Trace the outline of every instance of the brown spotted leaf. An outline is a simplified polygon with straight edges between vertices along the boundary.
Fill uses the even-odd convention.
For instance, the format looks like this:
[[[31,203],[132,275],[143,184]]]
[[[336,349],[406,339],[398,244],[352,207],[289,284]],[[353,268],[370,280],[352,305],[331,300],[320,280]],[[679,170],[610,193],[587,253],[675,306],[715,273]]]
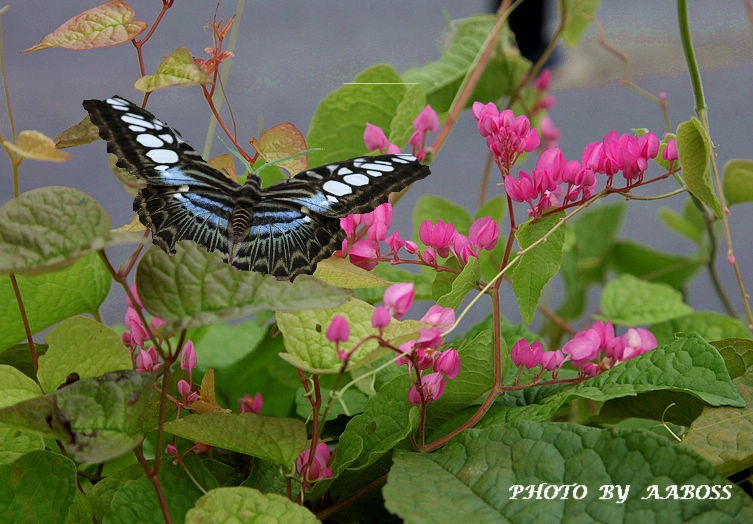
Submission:
[[[41,39],[39,43],[23,51],[26,52],[55,47],[59,47],[77,50],[93,49],[121,44],[133,39],[146,29],[147,25],[144,21],[134,21],[134,11],[124,0],[112,0],[80,13],[73,17]]]
[[[272,162],[289,157],[307,149],[306,141],[300,130],[290,122],[283,122],[263,132],[259,140],[253,139],[250,141],[261,157],[267,162]],[[307,155],[303,155],[274,163],[293,175],[307,168]]]

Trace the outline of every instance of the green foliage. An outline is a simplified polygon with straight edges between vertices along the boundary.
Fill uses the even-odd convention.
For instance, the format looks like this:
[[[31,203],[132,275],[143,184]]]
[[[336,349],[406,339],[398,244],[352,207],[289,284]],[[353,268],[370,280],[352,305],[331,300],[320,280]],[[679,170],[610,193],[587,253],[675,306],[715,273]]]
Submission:
[[[677,145],[680,163],[683,167],[684,178],[690,192],[713,211],[719,218],[722,214],[721,205],[714,191],[709,170],[709,163],[712,152],[709,138],[702,124],[695,117],[678,125],[677,132]]]

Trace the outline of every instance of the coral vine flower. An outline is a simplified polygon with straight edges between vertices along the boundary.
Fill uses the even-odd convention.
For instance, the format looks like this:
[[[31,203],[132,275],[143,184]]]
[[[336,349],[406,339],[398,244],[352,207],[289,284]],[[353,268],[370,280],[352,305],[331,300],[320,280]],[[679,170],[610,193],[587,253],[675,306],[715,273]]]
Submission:
[[[350,330],[348,320],[344,317],[340,315],[335,315],[332,319],[330,324],[325,333],[326,338],[331,342],[344,342],[348,340],[350,336]]]
[[[482,136],[486,138],[487,146],[507,173],[520,155],[524,152],[534,151],[540,145],[540,139],[536,129],[531,128],[529,119],[523,115],[516,117],[512,111],[507,109],[500,112],[493,103],[483,104],[475,101],[472,107],[472,115],[476,118],[479,131]]]
[[[499,233],[499,228],[496,222],[490,216],[480,218],[473,222],[470,228],[468,237],[471,243],[479,250],[491,250],[496,246]]]
[[[383,298],[384,305],[393,317],[398,319],[404,315],[410,308],[413,302],[415,295],[414,285],[411,283],[397,283],[389,287],[385,292]]]
[[[314,481],[322,479],[331,478],[333,474],[332,470],[328,463],[331,455],[328,447],[325,443],[321,442],[317,444],[311,464],[306,476],[308,481]],[[304,466],[309,462],[310,454],[310,449],[306,449],[296,460],[296,470],[300,475]]]
[[[426,246],[433,247],[438,255],[443,258],[449,256],[450,249],[450,245],[456,233],[455,226],[451,223],[446,223],[440,219],[434,225],[429,219],[423,222],[419,229],[419,236],[421,240]]]
[[[253,397],[247,394],[246,394],[241,398],[238,399],[238,413],[260,413],[262,409],[263,405],[263,398],[261,394],[257,392]]]
[[[543,356],[544,352],[543,345],[539,340],[529,344],[527,339],[523,338],[514,344],[511,350],[511,359],[516,366],[524,366],[529,369],[530,369],[542,363]]]
[[[389,142],[383,130],[377,126],[367,123],[364,132],[363,139],[368,151],[384,151],[389,144]]]

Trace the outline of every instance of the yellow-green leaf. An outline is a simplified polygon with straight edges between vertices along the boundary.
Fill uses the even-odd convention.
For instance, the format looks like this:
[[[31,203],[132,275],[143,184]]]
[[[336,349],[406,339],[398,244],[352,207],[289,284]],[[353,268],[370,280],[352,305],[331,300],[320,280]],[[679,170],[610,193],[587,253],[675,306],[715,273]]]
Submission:
[[[252,139],[252,144],[263,159],[267,162],[273,162],[296,154],[307,149],[306,141],[301,131],[291,122],[283,122],[263,132],[259,140]],[[306,154],[275,163],[278,166],[284,169],[293,175],[306,169],[308,161]]]
[[[753,160],[747,159],[732,159],[724,165],[723,174],[723,189],[727,202],[730,206],[737,203],[749,202],[753,201]]]
[[[348,260],[338,257],[331,257],[318,263],[314,275],[324,281],[335,286],[347,289],[379,288],[388,287],[391,283],[370,272],[351,264]]]
[[[693,118],[678,125],[677,132],[677,142],[678,154],[684,178],[689,191],[713,211],[717,216],[721,216],[723,212],[719,201],[713,187],[708,167],[712,152],[710,140],[702,124],[697,118]]]
[[[209,78],[196,63],[187,47],[181,46],[164,58],[153,75],[146,75],[137,80],[134,85],[135,89],[142,92],[151,92],[161,88],[180,85],[181,86],[190,86],[203,84],[209,82]]]
[[[112,0],[80,13],[73,17],[41,39],[39,43],[23,51],[26,52],[55,47],[59,47],[77,50],[83,50],[118,45],[133,39],[146,29],[147,25],[144,21],[134,21],[134,11],[124,0]]]
[[[9,149],[21,157],[40,161],[55,162],[66,162],[70,157],[68,153],[58,150],[55,145],[55,141],[40,132],[32,130],[26,130],[20,132],[15,143],[5,141],[4,145]]]
[[[100,139],[97,127],[92,124],[88,115],[84,119],[59,133],[53,140],[57,148],[65,148],[88,144]]]

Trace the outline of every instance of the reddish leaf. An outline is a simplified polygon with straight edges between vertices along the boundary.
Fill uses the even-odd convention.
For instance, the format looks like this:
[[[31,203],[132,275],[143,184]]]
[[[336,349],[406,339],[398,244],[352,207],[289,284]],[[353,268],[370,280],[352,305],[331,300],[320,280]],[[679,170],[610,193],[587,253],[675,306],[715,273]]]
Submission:
[[[283,122],[263,132],[260,140],[252,139],[251,142],[261,157],[267,162],[271,162],[294,155],[307,149],[305,138],[299,129],[293,124],[289,122]],[[307,156],[303,155],[287,160],[274,164],[286,170],[293,175],[307,168]]]
[[[56,29],[41,39],[39,43],[23,51],[26,52],[55,47],[59,47],[77,50],[83,50],[118,45],[133,39],[147,28],[147,24],[142,21],[134,21],[134,11],[124,0],[111,0],[110,1],[85,11],[71,18]]]

